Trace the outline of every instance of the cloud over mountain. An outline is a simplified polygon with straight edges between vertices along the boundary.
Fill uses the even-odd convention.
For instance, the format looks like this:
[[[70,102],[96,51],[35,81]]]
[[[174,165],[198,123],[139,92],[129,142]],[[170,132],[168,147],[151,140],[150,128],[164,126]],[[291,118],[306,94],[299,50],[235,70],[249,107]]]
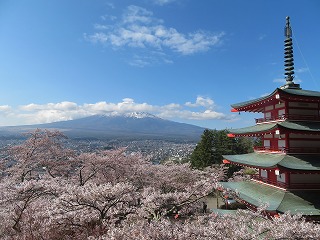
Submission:
[[[207,97],[198,96],[195,102],[187,102],[183,104],[175,103],[171,103],[164,105],[153,105],[146,103],[137,103],[131,98],[124,98],[121,102],[115,103],[103,101],[95,103],[90,103],[78,104],[73,102],[65,101],[57,103],[37,104],[32,103],[15,108],[7,105],[0,106],[0,113],[3,117],[0,121],[0,125],[5,126],[12,125],[35,124],[69,120],[100,114],[113,113],[148,112],[165,119],[174,119],[182,121],[189,120],[230,120],[231,116],[215,110],[216,107],[213,100]],[[19,120],[16,122],[11,121],[14,118]]]

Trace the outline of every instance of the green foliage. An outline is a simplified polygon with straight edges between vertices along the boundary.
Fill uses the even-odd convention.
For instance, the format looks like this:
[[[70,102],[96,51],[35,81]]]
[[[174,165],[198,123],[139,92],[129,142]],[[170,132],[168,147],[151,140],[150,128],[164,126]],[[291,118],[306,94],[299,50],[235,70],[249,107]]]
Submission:
[[[230,132],[227,130],[212,130],[206,129],[203,133],[200,141],[197,145],[190,158],[192,167],[199,169],[203,169],[208,166],[215,164],[221,164],[223,159],[222,155],[242,154],[254,151],[253,150],[253,141],[248,138],[230,138],[226,135]]]
[[[245,168],[243,172],[244,175],[252,175],[257,174],[257,170],[255,169],[249,168]]]
[[[263,146],[262,138],[260,137],[257,137],[253,138],[253,144],[255,147],[258,146]]]
[[[214,135],[213,131],[206,129],[203,133],[200,141],[191,155],[191,163],[192,167],[200,169],[202,169],[214,163],[214,148],[213,150],[214,144],[213,145],[214,139]]]

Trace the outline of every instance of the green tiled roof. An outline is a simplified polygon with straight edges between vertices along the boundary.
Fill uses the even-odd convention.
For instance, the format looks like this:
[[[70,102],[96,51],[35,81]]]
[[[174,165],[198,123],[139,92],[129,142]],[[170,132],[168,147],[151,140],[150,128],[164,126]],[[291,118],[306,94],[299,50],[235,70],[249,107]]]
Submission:
[[[296,95],[310,97],[320,97],[320,93],[319,91],[315,91],[299,89],[292,89],[289,88],[285,89],[279,89],[279,90],[292,95]]]
[[[283,156],[282,154],[261,154],[257,153],[253,153],[236,155],[223,155],[224,158],[232,162],[233,162],[250,166],[254,166],[263,167],[269,168],[274,167],[282,160]]]
[[[274,94],[274,92],[266,96],[255,99],[242,102],[233,104],[232,103],[231,107],[236,109],[241,107],[249,105],[255,103],[259,102],[268,98]]]
[[[254,153],[235,155],[223,155],[224,158],[232,162],[254,167],[269,168],[273,168],[277,166],[281,166],[290,169],[295,170],[320,171],[320,155],[292,155],[282,154],[262,153],[258,153],[254,152]]]
[[[260,124],[248,127],[241,128],[235,129],[229,129],[230,133],[237,134],[244,134],[257,133],[269,131],[275,128],[277,128],[277,123],[270,123],[266,124]]]
[[[320,132],[320,122],[312,122],[298,121],[294,122],[286,121],[282,121],[284,122],[272,123],[259,124],[252,126],[243,128],[233,129],[229,129],[230,132],[234,134],[240,134],[261,133],[270,131],[277,128],[281,129],[287,129],[299,131]]]
[[[320,131],[320,123],[318,122],[304,122],[306,121],[296,122],[285,121],[283,122],[278,123],[278,125],[285,128],[294,130],[307,131]]]
[[[314,170],[319,171],[320,169],[320,156],[318,155],[285,155],[283,159],[277,164],[280,166],[282,166],[290,169],[301,170],[308,170],[312,171]]]
[[[307,90],[299,89],[293,89],[287,88],[289,89],[283,89],[277,88],[270,94],[266,96],[251,100],[233,104],[230,106],[236,109],[242,107],[255,103],[259,102],[263,100],[267,99],[272,96],[277,92],[281,93],[282,92],[283,92],[287,94],[301,96],[307,97],[311,97],[320,98],[320,92],[316,91]]]
[[[266,210],[271,211],[276,211],[282,213],[289,211],[294,214],[299,214],[311,216],[320,216],[320,202],[319,198],[320,194],[320,191],[287,191],[276,188],[266,185],[262,184],[252,181],[247,181],[243,182],[222,182],[221,185],[226,189],[230,189],[238,193],[238,197],[251,204],[255,206],[259,206],[265,204],[269,205]]]

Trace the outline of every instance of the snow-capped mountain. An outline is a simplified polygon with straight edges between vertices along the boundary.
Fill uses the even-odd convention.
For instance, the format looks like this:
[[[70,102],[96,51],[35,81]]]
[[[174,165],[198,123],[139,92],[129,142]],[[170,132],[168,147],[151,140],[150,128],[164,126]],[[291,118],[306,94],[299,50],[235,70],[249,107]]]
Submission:
[[[124,113],[114,112],[110,112],[112,113],[107,113],[102,115],[102,116],[109,117],[120,117],[137,118],[159,118],[157,117],[156,116],[149,113],[143,112],[134,112]]]
[[[159,118],[151,114],[143,112],[133,112],[124,114],[114,113],[99,115],[95,115],[78,119],[42,124],[24,126],[12,127],[6,127],[0,128],[1,135],[5,135],[6,131],[10,130],[11,133],[16,132],[16,133],[30,131],[37,128],[50,129],[57,129],[64,132],[68,136],[72,138],[81,138],[128,139],[159,139],[189,141],[198,141],[205,128],[189,124],[180,123]]]

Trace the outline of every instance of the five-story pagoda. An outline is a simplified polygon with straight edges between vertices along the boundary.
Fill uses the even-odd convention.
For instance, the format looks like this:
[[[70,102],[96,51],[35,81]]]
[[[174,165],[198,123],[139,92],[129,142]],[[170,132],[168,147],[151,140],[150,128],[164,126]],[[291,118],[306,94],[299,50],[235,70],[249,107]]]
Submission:
[[[248,112],[263,113],[264,117],[256,120],[256,125],[248,127],[230,130],[229,137],[240,137],[245,136],[258,137],[262,138],[262,147],[255,147],[253,153],[238,155],[224,155],[226,163],[258,169],[257,173],[250,181],[222,183],[223,187],[237,192],[237,200],[243,202],[249,207],[254,209],[263,204],[267,204],[267,213],[271,216],[289,211],[293,214],[301,214],[309,218],[319,219],[320,215],[320,92],[307,90],[303,90],[300,85],[293,82],[294,74],[294,66],[292,40],[292,32],[289,18],[287,16],[285,30],[285,66],[286,84],[276,89],[270,95],[253,100],[231,105],[233,112]]]

